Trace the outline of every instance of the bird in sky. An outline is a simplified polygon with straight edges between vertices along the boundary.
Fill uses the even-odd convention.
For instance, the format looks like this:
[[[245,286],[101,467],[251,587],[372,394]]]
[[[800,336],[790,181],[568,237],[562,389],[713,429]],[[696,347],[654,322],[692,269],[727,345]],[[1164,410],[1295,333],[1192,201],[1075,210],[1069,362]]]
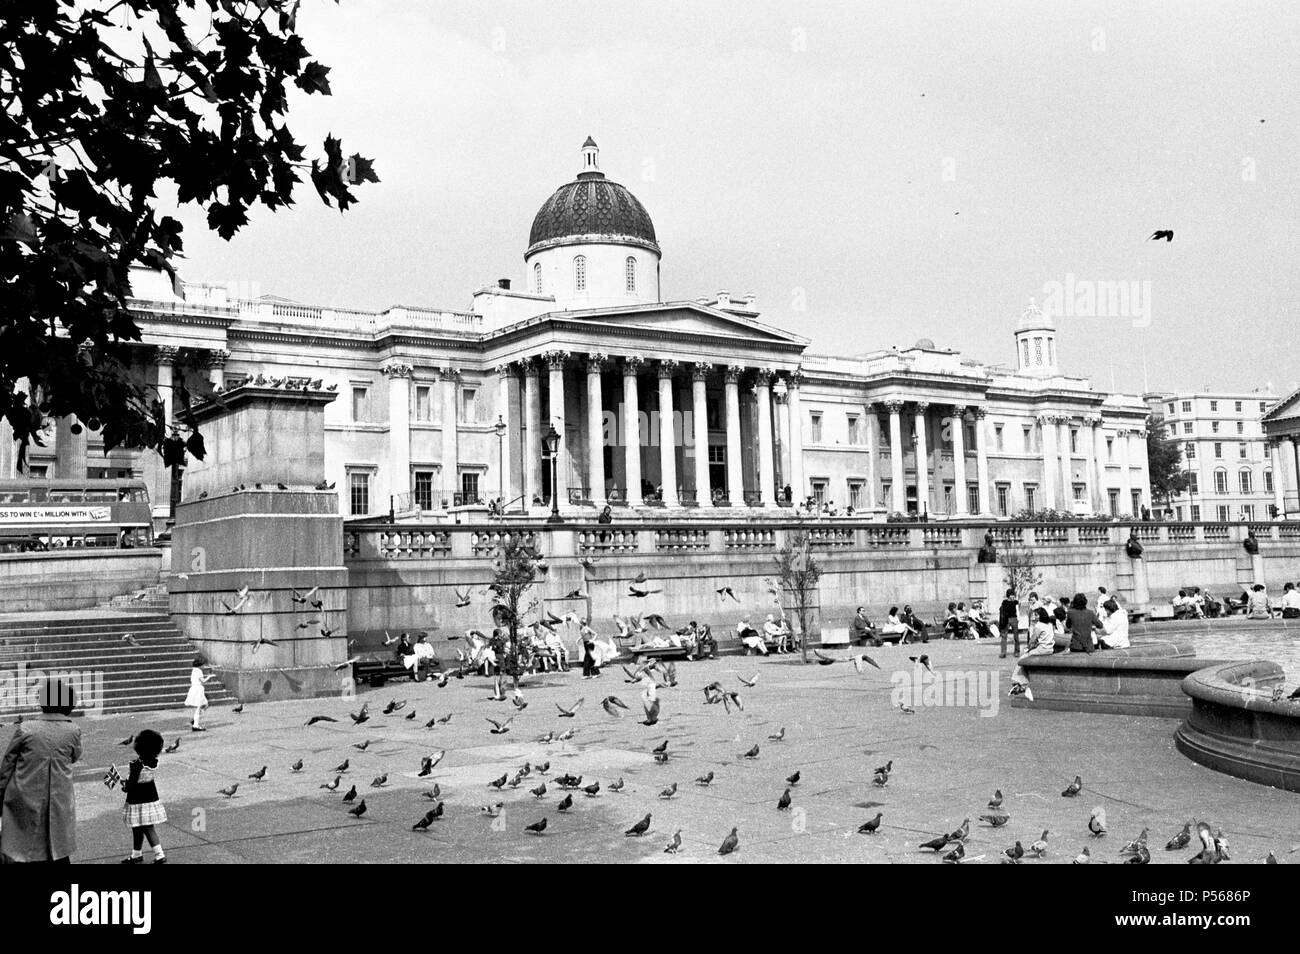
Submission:
[[[747,679],[737,673],[737,677],[741,684],[748,688],[754,688],[758,682],[759,674],[756,672],[753,676]]]
[[[857,673],[862,673],[862,664],[866,663],[878,669],[881,668],[875,660],[865,653],[860,653],[852,656],[851,660]]]
[[[575,718],[577,712],[581,707],[585,701],[585,697],[580,697],[568,710],[556,702],[556,706],[559,711],[559,718]]]
[[[338,720],[332,717],[323,715],[314,715],[307,721],[306,726],[311,726],[321,722],[329,722],[334,723],[338,721]]]
[[[909,656],[909,660],[915,664],[922,666],[924,669],[933,674],[934,671],[931,665],[929,655],[924,653],[919,656]]]
[[[719,597],[721,602],[725,602],[729,598],[733,600],[737,603],[741,602],[740,598],[737,596],[731,586],[725,586],[718,588],[715,591]]]
[[[1157,230],[1151,235],[1149,241],[1161,240],[1162,239],[1168,243],[1173,241],[1174,234],[1173,230],[1167,230]]]
[[[468,589],[463,592],[458,588],[453,588],[456,596],[455,606],[458,608],[463,608],[471,605],[471,598],[472,590]]]
[[[621,718],[622,714],[619,710],[628,710],[629,708],[625,703],[616,696],[611,695],[604,698],[601,703],[602,707],[606,713],[617,718]]]

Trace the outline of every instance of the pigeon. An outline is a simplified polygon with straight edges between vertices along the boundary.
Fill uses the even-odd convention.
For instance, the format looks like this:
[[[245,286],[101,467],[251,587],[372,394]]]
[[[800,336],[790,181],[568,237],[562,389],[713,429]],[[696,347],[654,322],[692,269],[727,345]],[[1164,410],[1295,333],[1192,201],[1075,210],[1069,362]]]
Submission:
[[[1072,862],[1072,864],[1090,864],[1091,860],[1090,850],[1088,847],[1084,847],[1080,853]]]
[[[299,605],[306,605],[318,596],[319,590],[319,586],[314,586],[305,593],[300,594],[296,589],[291,590],[291,596],[292,602]]]
[[[627,710],[630,708],[617,697],[611,695],[602,700],[601,704],[606,713],[615,717],[621,718],[621,714],[617,709]]]
[[[652,588],[643,588],[633,585],[629,585],[628,595],[634,598],[646,598],[651,595],[663,592],[662,588],[650,589]]]
[[[140,646],[133,633],[126,633],[121,638],[122,641],[134,646]]]
[[[664,740],[660,745],[652,749],[652,754],[658,755],[661,754],[665,754],[668,748],[669,742],[668,740]]]
[[[727,855],[732,853],[738,849],[739,843],[737,828],[733,827],[731,831],[722,842],[718,850],[719,855]]]
[[[164,750],[164,752],[169,754],[178,751],[181,746],[181,739],[179,736],[174,742],[168,745]]]
[[[317,715],[312,717],[307,721],[306,726],[311,726],[321,722],[329,722],[334,723],[338,721],[337,719],[327,716],[321,715]]]
[[[490,787],[500,790],[506,785],[509,777],[507,773],[488,783]]]
[[[359,743],[354,743],[352,747],[358,750],[363,752],[367,749],[370,744],[371,740],[367,739]]]
[[[623,791],[625,787],[625,783],[622,777],[614,782],[610,783],[607,787],[609,791],[617,793]]]
[[[783,740],[785,736],[785,727],[783,726],[778,732],[768,736],[768,741],[773,742],[778,742]]]
[[[495,818],[500,815],[505,802],[499,802],[494,805],[482,806],[479,813],[491,818]]]
[[[866,821],[857,829],[858,833],[865,834],[876,834],[879,829],[883,815],[882,813],[878,812],[875,817]]]
[[[118,743],[121,746],[128,746],[134,743],[135,739],[135,735],[133,733],[132,735]]]
[[[916,711],[914,708],[900,701],[898,708],[904,715],[914,715]]]
[[[416,822],[412,827],[412,831],[426,831],[434,820],[438,817],[438,809],[432,809],[425,813],[423,818]]]
[[[335,767],[334,771],[337,773],[343,773],[349,771],[350,759],[345,759],[340,765]]]
[[[417,713],[414,709],[403,718],[408,721],[412,721],[416,719]]]
[[[547,784],[543,781],[540,785],[530,790],[530,794],[539,799],[543,798],[547,793]]]
[[[892,773],[892,758],[885,765],[874,768],[874,774],[888,774]]]
[[[342,797],[342,802],[350,804],[356,799],[358,793],[355,785],[352,785],[346,794]]]
[[[1137,846],[1136,850],[1125,858],[1125,864],[1150,864],[1150,853],[1146,844],[1142,844]]]
[[[471,591],[467,590],[462,593],[459,589],[454,587],[454,591],[456,595],[455,607],[459,608],[463,608],[471,605]]]
[[[662,752],[654,755],[653,757],[656,764],[666,764],[669,760],[669,756],[667,752]]]
[[[1168,243],[1173,241],[1174,234],[1173,230],[1158,230],[1154,232],[1149,239],[1149,241],[1161,240],[1162,239]]]
[[[947,835],[949,841],[965,841],[969,834],[970,818],[965,818],[960,826],[952,832]]]
[[[559,718],[574,718],[586,699],[581,696],[568,710],[556,703],[556,706],[559,711]]]
[[[1000,809],[1004,799],[1003,793],[1000,789],[996,789],[994,795],[989,801],[987,807],[991,809]]]
[[[1003,812],[992,812],[980,815],[980,820],[985,821],[993,828],[998,828],[1007,824],[1010,819],[1010,815]]]
[[[555,738],[556,740],[561,742],[570,740],[574,738],[576,734],[576,729],[568,729]]]
[[[790,789],[786,788],[781,796],[778,800],[777,806],[778,810],[783,811],[788,810],[793,802],[790,793]]]
[[[1274,851],[1270,850],[1270,851],[1265,861],[1265,864],[1279,864],[1276,856]]]
[[[1190,821],[1184,824],[1183,830],[1171,838],[1164,848],[1168,851],[1180,850],[1184,848],[1190,843],[1193,826],[1192,822]]]
[[[571,791],[562,799],[558,806],[558,810],[561,812],[567,811],[573,804],[573,797]]]
[[[1076,797],[1080,792],[1082,788],[1082,781],[1081,776],[1076,775],[1074,781],[1061,793],[1063,797]]]
[[[598,796],[601,787],[598,781],[584,787],[582,788],[583,792],[589,797],[593,798]]]
[[[888,782],[890,773],[886,770],[886,771],[877,770],[873,776],[873,784],[879,787],[884,787]]]
[[[933,673],[933,671],[928,654],[923,653],[919,656],[909,656],[909,661],[921,666],[926,670]]]
[[[937,852],[943,849],[953,840],[946,833],[919,845],[920,848],[927,849]]]
[[[960,863],[964,857],[966,852],[964,843],[959,840],[953,849],[942,856],[942,862],[951,864]]]
[[[819,650],[814,650],[814,655],[820,665],[831,665],[837,661],[833,658],[825,655]]]
[[[328,790],[329,791],[335,791],[339,786],[341,782],[341,776],[336,776],[332,783],[321,784],[319,788]]]
[[[738,680],[747,688],[753,688],[756,686],[759,676],[756,672],[753,676],[748,679],[742,676],[737,675]]]
[[[661,799],[671,799],[676,795],[678,787],[678,783],[674,782],[669,786],[661,791],[658,797]]]
[[[380,788],[386,786],[388,782],[388,773],[383,773],[372,780],[370,787],[375,788]]]
[[[449,724],[452,720],[454,713],[450,713],[445,716],[437,719],[437,723],[441,725]]]
[[[741,755],[742,758],[755,759],[759,756],[760,748],[757,742],[751,749]]]
[[[860,673],[862,670],[862,664],[865,663],[870,665],[877,669],[881,668],[875,660],[865,653],[861,653],[850,657],[856,672]]]
[[[220,794],[224,795],[227,798],[233,798],[239,787],[239,783],[233,783],[227,788],[223,788],[218,790]]]
[[[511,697],[511,703],[517,710],[521,711],[527,708],[528,702],[524,700],[521,694],[517,689]]]
[[[725,602],[728,597],[734,600],[735,602],[740,603],[741,601],[730,586],[723,586],[715,590],[721,601]]]
[[[1148,829],[1144,827],[1139,835],[1134,839],[1123,846],[1119,852],[1120,856],[1136,854],[1147,848],[1148,838]]]
[[[435,782],[433,789],[423,792],[422,797],[429,800],[436,801],[440,799],[441,795],[440,785]]]
[[[510,725],[513,721],[513,716],[502,723],[489,718],[485,720],[492,724],[493,728],[489,730],[491,734],[504,734],[508,732]]]
[[[420,771],[418,772],[417,777],[426,777],[431,773],[433,765],[433,759],[429,756],[422,757]]]
[[[681,831],[677,829],[668,845],[663,849],[663,853],[675,854],[679,851],[682,844]],[[1273,863],[1277,863],[1274,859]]]
[[[348,813],[354,817],[359,818],[365,814],[367,810],[367,805],[365,800],[363,797],[361,800],[354,808],[350,809]]]
[[[631,826],[625,833],[625,837],[641,837],[650,829],[652,816],[651,813],[647,813],[644,817]]]
[[[390,700],[383,710],[383,714],[387,715],[396,713],[407,705],[407,700],[398,701],[394,700]]]
[[[709,786],[714,779],[715,773],[711,770],[705,775],[696,778],[694,783],[700,786],[705,787]]]
[[[1101,837],[1105,835],[1107,831],[1105,816],[1105,811],[1103,807],[1099,806],[1093,809],[1088,823],[1089,832],[1095,837]]]
[[[367,709],[364,705],[361,710],[355,714],[349,712],[349,716],[352,720],[354,725],[359,725],[369,720],[369,714]]]
[[[255,781],[259,782],[263,780],[267,771],[267,766],[263,765],[260,769],[253,773],[249,774],[248,778]]]
[[[798,785],[801,779],[801,771],[797,770],[794,773],[786,778],[786,783],[792,786]]]
[[[1028,851],[1036,858],[1041,858],[1046,851],[1048,838],[1050,833],[1048,830],[1044,829],[1040,837],[1029,846]]]
[[[265,645],[274,647],[279,645],[276,641],[268,639],[260,635],[252,646],[252,653],[256,653],[261,646]],[[236,709],[231,711],[238,713],[244,711],[242,702]]]

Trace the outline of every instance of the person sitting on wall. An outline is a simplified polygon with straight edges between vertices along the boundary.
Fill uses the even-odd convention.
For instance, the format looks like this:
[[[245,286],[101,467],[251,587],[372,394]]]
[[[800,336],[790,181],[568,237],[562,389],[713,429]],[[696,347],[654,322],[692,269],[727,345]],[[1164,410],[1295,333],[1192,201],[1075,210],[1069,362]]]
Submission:
[[[705,624],[697,628],[695,653],[698,657],[711,659],[716,658],[717,650],[717,643],[711,632],[711,625]]]
[[[1203,616],[1193,597],[1184,589],[1180,589],[1177,596],[1171,600],[1175,620],[1196,619]]]
[[[989,620],[984,608],[982,601],[972,601],[972,605],[967,614],[967,618],[976,635],[976,639],[983,638],[995,638],[999,635],[994,626]]]
[[[1130,647],[1129,634],[1129,621],[1127,611],[1121,607],[1114,598],[1109,598],[1101,607],[1104,613],[1102,617],[1103,634],[1098,641],[1098,649],[1126,649]]]
[[[774,614],[768,614],[764,623],[764,632],[765,642],[774,642],[776,654],[784,654],[788,651],[787,646],[788,641],[786,627],[776,621]]]
[[[850,627],[851,640],[858,645],[866,645],[869,641],[874,642],[876,638],[876,631],[874,626],[866,616],[864,607],[858,606],[855,615]]]
[[[1051,655],[1057,651],[1055,640],[1055,629],[1052,615],[1042,605],[1030,611],[1028,637],[1029,648],[1025,654],[1018,657],[1016,666],[1012,674],[1012,685],[1009,695],[1013,696],[1023,694],[1029,701],[1033,701],[1032,693],[1029,689],[1028,680],[1023,668],[1024,661],[1031,656]]]
[[[568,671],[569,667],[568,651],[558,633],[554,630],[548,630],[544,640],[544,644],[560,671]]]
[[[1272,617],[1272,607],[1263,584],[1256,583],[1251,589],[1247,607],[1247,616],[1251,619],[1268,619]]]
[[[1223,603],[1207,591],[1202,591],[1203,609],[1207,618],[1219,618],[1225,614],[1225,608]]]
[[[752,627],[749,616],[744,616],[737,625],[736,632],[748,654],[752,652],[763,655],[768,655],[768,651],[761,635]]]
[[[944,621],[944,628],[947,638],[962,639],[967,637],[969,628],[963,614],[958,613],[958,603],[949,602]]]
[[[432,646],[428,643],[426,634],[420,633],[417,637],[410,654],[403,654],[400,658],[404,666],[412,671],[414,677],[419,678],[419,671],[422,666],[431,665],[435,659],[435,655]]]
[[[1094,653],[1096,646],[1095,633],[1105,631],[1101,622],[1095,611],[1088,607],[1086,595],[1077,592],[1071,601],[1067,616],[1066,629],[1071,636],[1070,652]]]
[[[1284,591],[1281,600],[1281,617],[1288,620],[1300,619],[1300,591],[1292,582],[1287,582],[1284,586]]]
[[[1244,612],[1249,602],[1249,592],[1244,589],[1238,598],[1226,597],[1224,601],[1227,615],[1231,615],[1235,613]]]
[[[899,645],[904,645],[915,632],[902,620],[897,606],[891,606],[885,622],[880,629],[875,645],[880,645],[882,641],[879,636],[890,635],[900,635]]]

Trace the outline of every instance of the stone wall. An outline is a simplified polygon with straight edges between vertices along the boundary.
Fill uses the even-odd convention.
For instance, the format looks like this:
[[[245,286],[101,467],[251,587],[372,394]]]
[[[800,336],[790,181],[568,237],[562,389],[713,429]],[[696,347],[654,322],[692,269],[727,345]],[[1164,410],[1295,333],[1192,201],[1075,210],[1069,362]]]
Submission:
[[[42,553],[0,554],[0,612],[26,612],[81,609],[94,606],[115,596],[127,594],[158,583],[163,557],[162,550],[149,548],[124,550],[66,549]]]

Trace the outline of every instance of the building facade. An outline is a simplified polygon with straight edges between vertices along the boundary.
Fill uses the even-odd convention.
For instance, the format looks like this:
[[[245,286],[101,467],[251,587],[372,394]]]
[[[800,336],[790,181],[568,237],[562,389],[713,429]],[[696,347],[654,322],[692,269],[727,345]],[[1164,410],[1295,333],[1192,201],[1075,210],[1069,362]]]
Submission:
[[[1186,492],[1160,504],[1173,511],[1174,520],[1215,521],[1270,519],[1275,511],[1276,464],[1261,424],[1266,412],[1276,403],[1276,396],[1263,389],[1244,393],[1162,392],[1145,395],[1152,414],[1152,426],[1161,428],[1165,437],[1178,443],[1189,485]]]
[[[1050,509],[1078,514],[1136,514],[1151,503],[1145,450],[1146,406],[1139,397],[1098,392],[1084,379],[1061,372],[1054,325],[1032,303],[1008,334],[1015,361],[1005,366],[981,364],[923,338],[910,348],[877,350],[849,357],[812,354],[808,339],[764,322],[753,298],[723,292],[691,300],[662,301],[659,284],[661,251],[649,214],[631,192],[602,173],[596,143],[587,139],[576,178],[557,189],[536,214],[524,256],[523,282],[504,279],[476,290],[466,311],[399,305],[376,312],[321,307],[199,283],[178,283],[141,269],[130,301],[143,332],[136,369],[174,414],[180,382],[196,397],[229,389],[247,380],[284,385],[315,381],[339,394],[326,410],[326,466],[347,515],[438,515],[500,497],[509,511],[547,507],[553,495],[562,509],[604,506],[718,516],[750,515],[811,497],[844,512],[904,512],[937,517],[998,516]],[[118,450],[106,456],[91,435],[64,426],[30,456],[35,473],[141,475],[150,480],[160,521],[175,484],[153,455]],[[558,437],[554,460],[545,450]]]
[[[1273,502],[1277,513],[1287,519],[1300,519],[1300,461],[1297,457],[1297,449],[1300,445],[1300,389],[1277,401],[1264,415],[1262,421],[1262,430],[1267,443],[1273,474]]]

